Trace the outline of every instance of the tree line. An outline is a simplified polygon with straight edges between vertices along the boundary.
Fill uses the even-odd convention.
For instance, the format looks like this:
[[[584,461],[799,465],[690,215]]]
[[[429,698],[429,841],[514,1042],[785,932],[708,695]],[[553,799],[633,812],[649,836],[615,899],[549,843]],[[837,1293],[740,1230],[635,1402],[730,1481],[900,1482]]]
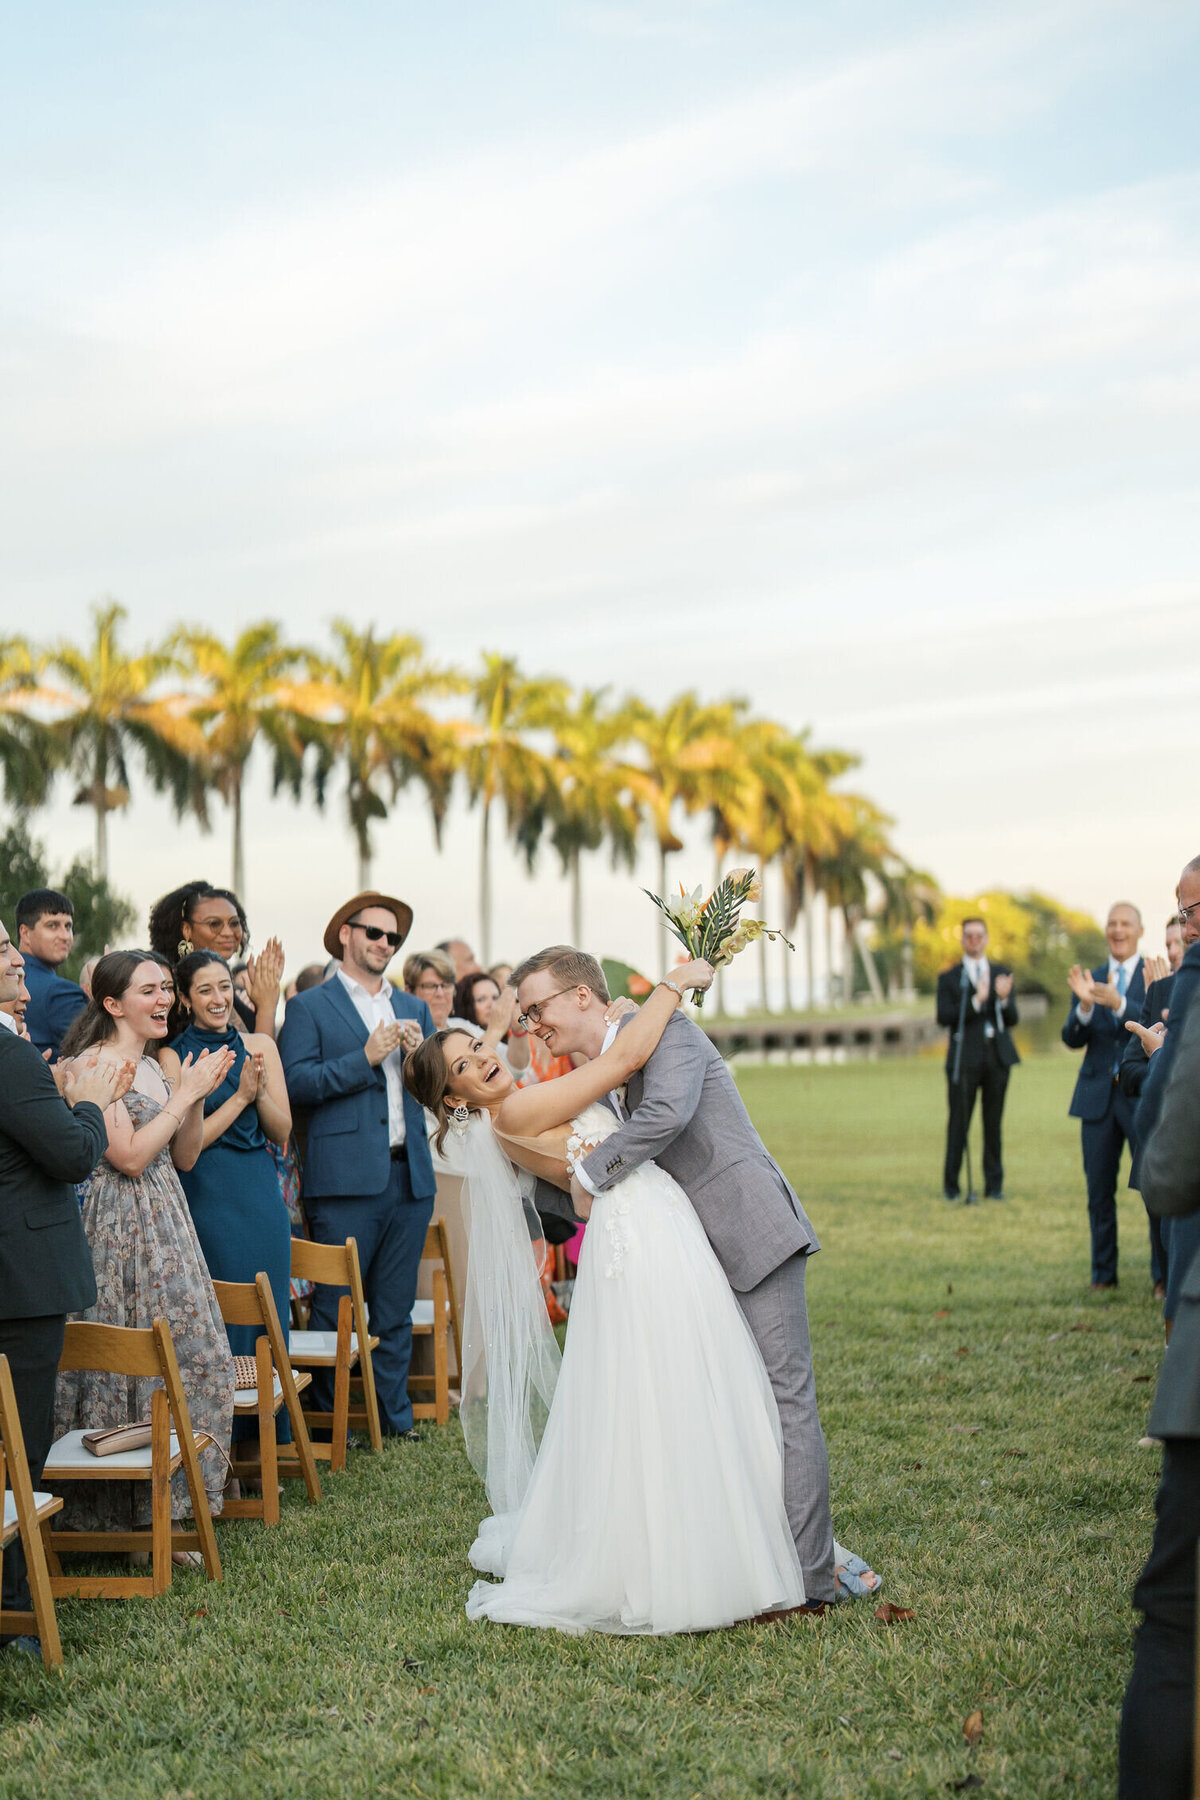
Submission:
[[[500,831],[530,866],[548,844],[570,882],[572,938],[582,942],[586,858],[606,850],[616,867],[633,867],[639,842],[648,833],[658,852],[659,890],[665,894],[684,816],[706,817],[716,880],[729,858],[779,872],[788,935],[799,925],[811,989],[818,895],[824,898],[826,968],[833,969],[832,919],[839,914],[851,988],[856,950],[871,994],[884,998],[870,937],[894,949],[900,985],[912,986],[914,929],[934,924],[944,903],[935,877],[910,865],[891,841],[892,821],[871,799],[844,784],[861,759],[852,751],[814,745],[808,732],[756,715],[742,698],[707,701],[687,691],[662,706],[522,670],[513,657],[486,651],[473,671],[433,663],[419,637],[333,620],[328,648],[289,642],[275,620],[250,624],[229,641],[206,630],[175,629],[156,644],[134,651],[125,644],[126,609],[111,599],[93,607],[88,641],[40,646],[16,635],[0,640],[0,754],[6,800],[22,814],[45,804],[60,777],[75,782],[74,803],[91,809],[95,823],[94,876],[108,884],[108,817],[129,805],[138,776],[209,830],[217,801],[227,809],[231,841],[231,886],[243,895],[246,779],[254,755],[268,758],[274,790],[324,806],[332,786],[339,787],[363,888],[370,886],[375,837],[400,793],[415,783],[427,798],[436,843],[458,789],[478,812],[480,954],[491,958],[493,860]],[[785,1006],[792,1004],[790,958],[784,956]]]

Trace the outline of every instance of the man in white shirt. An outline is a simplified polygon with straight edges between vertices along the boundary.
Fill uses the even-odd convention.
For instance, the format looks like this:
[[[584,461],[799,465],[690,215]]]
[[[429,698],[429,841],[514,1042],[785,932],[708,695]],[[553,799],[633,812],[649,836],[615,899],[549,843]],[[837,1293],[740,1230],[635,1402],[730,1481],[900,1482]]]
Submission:
[[[331,918],[323,943],[340,965],[329,981],[296,994],[287,1007],[279,1043],[290,1099],[307,1113],[307,1138],[301,1190],[312,1236],[318,1242],[343,1244],[352,1235],[357,1243],[373,1333],[381,1338],[373,1363],[383,1428],[387,1434],[412,1441],[415,1437],[407,1385],[417,1273],[436,1190],[423,1110],[402,1086],[402,1057],[434,1030],[427,1004],[394,988],[384,974],[411,927],[412,910],[401,900],[372,891],[354,896]],[[317,1288],[309,1321],[313,1329],[336,1330],[339,1289]],[[315,1410],[332,1411],[332,1378],[318,1370],[312,1389]]]
[[[1137,948],[1144,930],[1141,914],[1130,902],[1116,902],[1110,909],[1105,928],[1109,951],[1108,961],[1089,972],[1075,964],[1067,977],[1074,999],[1061,1035],[1068,1047],[1086,1051],[1068,1113],[1081,1120],[1081,1137],[1091,1237],[1091,1291],[1109,1291],[1118,1285],[1116,1192],[1122,1151],[1126,1143],[1133,1147],[1135,1102],[1120,1091],[1119,1072],[1127,1035],[1124,1029],[1125,1018],[1140,1019],[1145,993],[1143,960]],[[1159,1282],[1162,1273],[1152,1270],[1152,1279]]]

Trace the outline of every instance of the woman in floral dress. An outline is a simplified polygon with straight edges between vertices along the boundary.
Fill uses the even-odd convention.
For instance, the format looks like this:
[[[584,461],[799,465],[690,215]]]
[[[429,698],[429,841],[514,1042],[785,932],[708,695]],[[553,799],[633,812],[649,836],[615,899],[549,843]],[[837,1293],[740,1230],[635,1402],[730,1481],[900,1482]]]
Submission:
[[[204,1098],[225,1079],[232,1059],[228,1050],[184,1061],[173,1089],[145,1047],[165,1037],[170,998],[161,965],[138,950],[106,954],[94,971],[90,1003],[62,1044],[65,1058],[89,1051],[103,1060],[135,1064],[134,1082],[126,1096],[104,1111],[110,1146],[83,1190],[83,1222],[94,1257],[98,1302],[81,1319],[146,1329],[160,1316],[169,1324],[194,1431],[208,1431],[227,1454],[230,1443],[234,1379],[228,1339],[175,1167],[189,1168],[202,1148]],[[82,1369],[59,1375],[56,1405],[56,1436],[71,1430],[108,1427],[149,1418],[152,1381]],[[63,1518],[67,1529],[113,1531],[146,1528],[150,1522],[150,1483],[72,1483]],[[212,1512],[220,1512],[225,1466],[221,1453],[210,1447],[200,1458]],[[173,1483],[172,1512],[177,1519],[191,1512],[183,1474]]]

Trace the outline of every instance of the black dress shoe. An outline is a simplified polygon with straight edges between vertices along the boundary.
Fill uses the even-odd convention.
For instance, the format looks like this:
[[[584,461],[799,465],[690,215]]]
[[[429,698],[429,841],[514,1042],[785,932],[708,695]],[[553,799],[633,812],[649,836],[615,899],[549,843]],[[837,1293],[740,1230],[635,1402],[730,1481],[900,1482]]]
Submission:
[[[946,1188],[943,1192],[944,1199],[948,1202],[957,1202],[960,1197],[959,1190]]]
[[[985,1199],[996,1201],[1006,1201],[1008,1197],[1003,1191],[990,1191],[985,1194]]]
[[[979,1195],[972,1191],[967,1193],[966,1197],[965,1204],[969,1206],[979,1205]]]
[[[418,1444],[422,1442],[422,1434],[413,1427],[403,1431],[383,1433],[384,1439],[403,1443]]]

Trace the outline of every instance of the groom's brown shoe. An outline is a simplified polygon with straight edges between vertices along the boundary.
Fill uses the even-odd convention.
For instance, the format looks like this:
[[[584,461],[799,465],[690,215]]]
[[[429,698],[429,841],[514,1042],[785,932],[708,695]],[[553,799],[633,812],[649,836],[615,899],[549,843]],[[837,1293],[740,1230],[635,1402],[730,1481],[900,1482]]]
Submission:
[[[806,1603],[789,1608],[767,1611],[753,1617],[750,1622],[758,1624],[770,1623],[775,1621],[804,1615],[822,1617],[829,1613],[832,1609],[828,1602]]]

